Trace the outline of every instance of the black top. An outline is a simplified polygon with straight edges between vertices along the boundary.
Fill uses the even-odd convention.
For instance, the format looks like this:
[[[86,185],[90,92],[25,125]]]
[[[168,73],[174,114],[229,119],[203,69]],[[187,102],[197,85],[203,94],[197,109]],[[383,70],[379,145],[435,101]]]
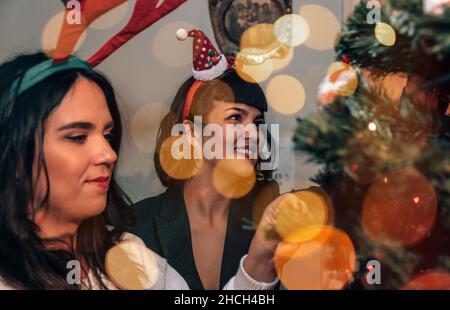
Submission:
[[[141,238],[149,248],[161,256],[167,259],[168,263],[185,279],[191,289],[204,289],[194,261],[188,215],[186,210],[182,185],[173,188],[169,188],[163,193],[157,196],[145,199],[135,204],[137,211],[137,223],[130,232]],[[258,182],[250,193],[239,199],[232,199],[229,213],[220,276],[220,287],[224,286],[237,272],[240,260],[248,251],[253,236],[254,230],[248,228],[254,215],[260,216],[265,206],[279,195],[279,187],[277,183],[273,182]]]

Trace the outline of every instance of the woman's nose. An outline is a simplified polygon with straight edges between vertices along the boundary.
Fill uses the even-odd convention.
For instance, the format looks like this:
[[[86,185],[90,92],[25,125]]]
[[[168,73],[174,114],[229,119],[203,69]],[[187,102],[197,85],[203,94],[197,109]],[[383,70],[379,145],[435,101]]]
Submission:
[[[241,131],[239,137],[240,138],[245,138],[243,139],[248,140],[251,142],[256,141],[258,137],[258,129],[254,123],[249,123],[245,125],[244,130]]]
[[[105,139],[103,139],[104,141],[97,143],[95,160],[95,164],[100,165],[112,165],[116,162],[118,157],[116,152],[114,150],[109,142]]]

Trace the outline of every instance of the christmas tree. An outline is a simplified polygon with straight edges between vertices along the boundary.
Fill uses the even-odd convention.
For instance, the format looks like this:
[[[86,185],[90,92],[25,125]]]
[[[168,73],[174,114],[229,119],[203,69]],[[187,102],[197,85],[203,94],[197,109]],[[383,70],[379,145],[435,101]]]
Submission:
[[[321,165],[322,169],[314,179],[328,194],[334,209],[334,225],[347,233],[354,244],[359,261],[364,267],[366,262],[375,259],[381,263],[382,284],[370,286],[363,282],[364,268],[355,277],[349,288],[397,289],[402,288],[448,288],[450,276],[450,154],[449,133],[450,71],[450,1],[395,0],[384,3],[378,17],[368,2],[361,2],[347,20],[336,46],[336,63],[332,66],[319,90],[319,112],[307,118],[299,120],[293,139],[296,149],[307,154],[310,160]],[[401,98],[393,98],[386,87],[404,88]],[[394,75],[407,85],[389,85],[388,78]]]

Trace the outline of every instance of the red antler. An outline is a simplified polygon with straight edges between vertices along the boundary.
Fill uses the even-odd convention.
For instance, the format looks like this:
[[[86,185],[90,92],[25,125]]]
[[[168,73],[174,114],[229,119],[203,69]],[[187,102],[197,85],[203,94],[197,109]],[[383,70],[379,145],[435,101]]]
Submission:
[[[81,23],[68,24],[68,20],[69,14],[75,14],[73,11],[76,7],[67,7],[65,13],[64,20],[58,42],[56,49],[53,54],[54,62],[63,61],[71,55],[77,42],[83,33],[92,22],[105,13],[113,9],[128,0],[110,0],[106,1],[92,0],[77,0],[81,7]]]
[[[187,1],[188,0],[167,0],[163,1],[151,0],[137,0],[132,16],[128,24],[117,34],[112,38],[93,56],[87,61],[94,67],[101,63],[106,58],[131,39],[138,34],[166,15],[168,14]]]

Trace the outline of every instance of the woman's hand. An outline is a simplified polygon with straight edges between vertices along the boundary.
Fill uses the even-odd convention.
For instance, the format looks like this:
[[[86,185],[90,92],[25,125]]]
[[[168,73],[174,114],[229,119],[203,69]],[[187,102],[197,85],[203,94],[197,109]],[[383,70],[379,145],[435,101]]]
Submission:
[[[276,277],[274,262],[274,253],[281,239],[276,232],[275,226],[280,205],[280,203],[288,194],[280,196],[267,206],[262,217],[252,241],[249,249],[248,256],[244,262],[244,269],[255,281],[270,283],[274,281]]]
[[[329,199],[325,191],[319,187],[313,186],[306,190],[294,191],[281,195],[268,205],[265,210],[249,249],[248,256],[244,263],[244,267],[248,274],[254,279],[260,282],[273,282],[276,277],[274,262],[275,253],[282,240],[291,240],[293,234],[300,229],[309,226],[326,225],[328,221],[328,208]]]

